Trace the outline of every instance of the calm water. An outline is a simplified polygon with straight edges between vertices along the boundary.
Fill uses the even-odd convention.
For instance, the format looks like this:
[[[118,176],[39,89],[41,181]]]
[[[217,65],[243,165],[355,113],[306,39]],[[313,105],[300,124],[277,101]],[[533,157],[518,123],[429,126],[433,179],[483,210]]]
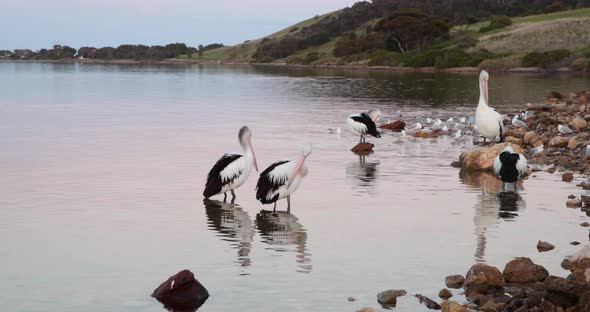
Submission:
[[[363,162],[348,150],[358,141],[345,131],[340,136],[327,132],[329,127],[344,127],[344,119],[351,113],[378,107],[390,116],[401,110],[406,118],[466,116],[472,113],[477,99],[476,74],[433,74],[300,70],[268,67],[67,65],[0,63],[0,309],[8,311],[163,311],[161,305],[149,296],[152,290],[170,275],[184,268],[191,269],[212,294],[200,311],[353,311],[363,306],[377,307],[376,294],[384,289],[401,288],[436,299],[447,274],[465,273],[472,263],[483,261],[499,267],[514,256],[529,256],[557,275],[566,275],[558,266],[564,256],[580,248],[569,245],[572,240],[587,242],[588,231],[576,225],[586,218],[578,211],[565,208],[566,195],[579,192],[573,185],[560,182],[560,176],[541,173],[523,182],[519,195],[499,194],[500,183],[488,174],[463,177],[448,164],[471,145],[445,137],[437,139],[411,139],[388,134],[376,141],[376,151]],[[276,160],[294,158],[299,142],[313,142],[314,150],[308,160],[310,172],[292,199],[292,214],[269,215],[254,197],[255,173],[237,193],[236,205],[204,201],[201,195],[206,173],[222,153],[238,151],[237,131],[244,123],[250,126],[261,170]],[[546,90],[574,90],[588,87],[590,77],[566,75],[493,74],[490,81],[490,102],[501,110],[519,109],[528,101],[538,100]],[[409,295],[398,302],[398,311],[426,310]],[[538,239],[552,241],[557,247],[553,252],[538,254],[535,247]],[[352,304],[345,300],[349,295],[359,299]]]

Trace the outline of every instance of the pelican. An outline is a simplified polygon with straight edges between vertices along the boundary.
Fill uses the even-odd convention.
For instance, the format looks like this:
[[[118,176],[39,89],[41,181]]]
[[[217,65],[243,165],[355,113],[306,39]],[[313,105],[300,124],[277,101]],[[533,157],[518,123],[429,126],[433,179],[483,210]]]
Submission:
[[[240,130],[238,136],[240,144],[243,147],[244,155],[234,154],[225,154],[220,158],[209,172],[203,196],[207,199],[215,195],[224,193],[224,202],[227,198],[227,192],[231,190],[232,198],[232,203],[236,197],[234,190],[242,185],[247,179],[253,167],[258,171],[256,159],[251,140],[252,135],[250,130],[247,126],[243,126]]]
[[[381,117],[381,110],[371,110],[370,112],[350,115],[347,119],[347,123],[350,131],[355,135],[360,136],[360,140],[359,143],[365,143],[365,136],[368,134],[380,139],[381,136],[377,129],[376,124],[377,120]]]
[[[481,136],[484,136],[484,144],[487,138],[494,143],[498,137],[501,142],[504,134],[504,128],[502,116],[492,108],[487,105],[489,104],[488,87],[489,74],[485,70],[481,72],[479,80],[480,96],[475,119],[477,128]]]
[[[527,170],[527,161],[523,154],[515,153],[510,144],[497,157],[494,162],[493,167],[495,175],[501,179],[505,183],[512,183],[517,182],[519,178],[526,174]]]
[[[307,174],[307,169],[304,165],[306,158],[310,155],[312,148],[310,142],[300,145],[299,152],[300,157],[298,161],[291,160],[289,161],[279,161],[272,164],[261,173],[256,186],[256,199],[263,204],[269,204],[274,203],[273,211],[276,211],[276,202],[281,199],[286,198],[288,206],[287,211],[290,211],[290,197],[298,188],[302,180]]]

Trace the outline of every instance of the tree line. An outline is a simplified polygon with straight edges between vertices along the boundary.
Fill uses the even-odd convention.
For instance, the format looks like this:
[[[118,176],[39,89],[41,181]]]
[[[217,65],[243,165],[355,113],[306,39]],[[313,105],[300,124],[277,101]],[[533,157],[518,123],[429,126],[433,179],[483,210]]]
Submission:
[[[50,49],[41,49],[37,51],[33,51],[29,49],[17,49],[12,51],[6,50],[0,50],[0,59],[27,60],[55,60],[71,58],[97,59],[104,60],[120,59],[131,60],[161,60],[178,57],[185,54],[189,59],[195,54],[201,54],[205,51],[225,46],[222,44],[215,43],[204,46],[199,44],[198,48],[188,46],[184,43],[172,43],[164,46],[158,45],[149,46],[145,45],[122,44],[117,47],[103,47],[99,48],[86,46],[76,49],[66,45],[55,45]]]

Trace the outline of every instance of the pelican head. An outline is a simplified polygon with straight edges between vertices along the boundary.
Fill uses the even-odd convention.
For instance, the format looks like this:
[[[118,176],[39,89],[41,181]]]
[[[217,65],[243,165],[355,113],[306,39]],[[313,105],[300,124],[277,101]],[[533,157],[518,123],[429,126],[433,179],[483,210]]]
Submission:
[[[299,148],[299,154],[305,157],[307,157],[311,154],[312,150],[312,146],[311,143],[303,143],[305,144],[301,144]]]
[[[253,165],[256,171],[258,171],[258,168],[256,159],[251,139],[252,135],[251,131],[248,126],[244,126],[240,129],[238,137],[240,141],[240,143],[246,153],[251,152],[253,159]]]

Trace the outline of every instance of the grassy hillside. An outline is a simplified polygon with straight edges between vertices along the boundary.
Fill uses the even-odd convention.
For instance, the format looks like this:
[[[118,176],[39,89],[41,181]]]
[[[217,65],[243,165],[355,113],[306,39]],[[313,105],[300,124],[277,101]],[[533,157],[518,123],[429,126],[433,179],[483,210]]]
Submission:
[[[453,27],[449,39],[438,43],[426,51],[412,51],[403,54],[381,50],[369,51],[344,57],[334,57],[334,48],[344,35],[349,36],[351,32],[357,37],[366,36],[379,19],[373,19],[344,34],[334,36],[327,42],[301,49],[284,58],[277,58],[271,61],[278,63],[303,64],[358,64],[362,65],[421,66],[453,67],[458,66],[474,66],[480,65],[494,69],[505,69],[513,67],[530,66],[548,67],[556,65],[574,67],[574,61],[577,69],[589,67],[590,51],[590,8],[555,13],[512,18],[512,25],[482,33],[480,29],[489,25],[490,21],[483,21],[472,25],[467,32],[457,31],[465,27]],[[212,61],[237,62],[255,62],[254,56],[263,38],[228,47],[205,51],[202,56],[194,55],[192,59]],[[288,38],[326,18],[336,17],[343,12],[339,10],[322,16],[311,18],[267,36],[265,40]],[[460,43],[465,36],[472,38],[469,46]],[[559,53],[551,52],[561,49]]]

